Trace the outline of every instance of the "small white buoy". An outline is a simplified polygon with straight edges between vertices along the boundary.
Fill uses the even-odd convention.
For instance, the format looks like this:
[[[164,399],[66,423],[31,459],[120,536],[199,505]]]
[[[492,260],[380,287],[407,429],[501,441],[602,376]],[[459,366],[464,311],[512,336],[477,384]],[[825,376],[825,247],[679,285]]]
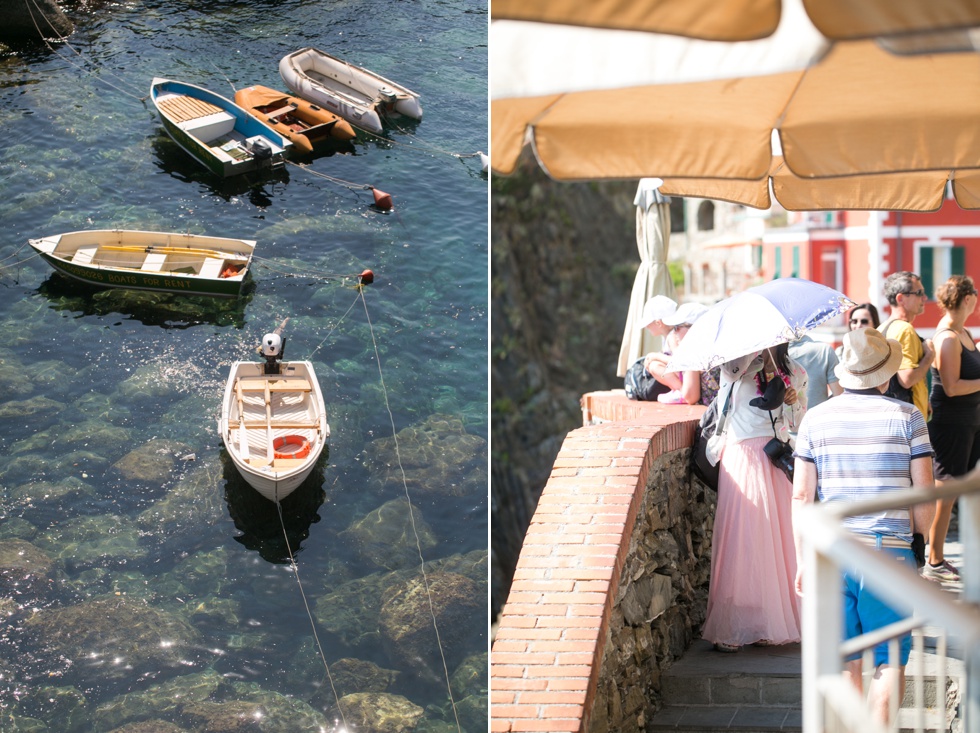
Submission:
[[[477,151],[481,161],[482,170],[484,173],[488,171],[490,163],[490,159],[488,155],[487,155],[481,151]]]

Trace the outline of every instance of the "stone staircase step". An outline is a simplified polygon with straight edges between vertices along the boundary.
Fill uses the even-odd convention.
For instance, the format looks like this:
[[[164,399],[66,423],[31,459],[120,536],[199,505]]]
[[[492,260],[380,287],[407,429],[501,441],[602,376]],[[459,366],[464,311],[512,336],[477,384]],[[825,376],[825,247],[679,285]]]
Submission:
[[[656,714],[647,725],[646,733],[661,733],[667,731],[682,731],[686,733],[717,733],[722,731],[744,733],[773,733],[777,732],[798,733],[802,730],[802,711],[800,707],[753,705],[668,705]]]

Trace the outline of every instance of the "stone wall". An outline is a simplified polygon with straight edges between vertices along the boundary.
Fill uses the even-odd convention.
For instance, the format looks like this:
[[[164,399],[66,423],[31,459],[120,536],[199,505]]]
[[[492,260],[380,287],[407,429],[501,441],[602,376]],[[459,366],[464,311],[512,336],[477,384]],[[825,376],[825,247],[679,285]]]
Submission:
[[[697,633],[705,613],[714,497],[688,475],[688,459],[694,428],[704,408],[651,403],[626,405],[621,390],[584,396],[583,415],[598,421],[629,414],[631,418],[585,426],[566,435],[523,542],[510,593],[502,611],[491,654],[491,732],[546,731],[574,733],[640,731],[659,702],[660,674],[679,656]]]
[[[652,466],[632,536],[609,624],[608,640],[601,665],[598,689],[590,720],[589,733],[627,733],[644,731],[646,721],[659,706],[661,674],[689,647],[705,617],[710,566],[710,542],[716,495],[688,473],[690,449],[686,448],[661,456]]]

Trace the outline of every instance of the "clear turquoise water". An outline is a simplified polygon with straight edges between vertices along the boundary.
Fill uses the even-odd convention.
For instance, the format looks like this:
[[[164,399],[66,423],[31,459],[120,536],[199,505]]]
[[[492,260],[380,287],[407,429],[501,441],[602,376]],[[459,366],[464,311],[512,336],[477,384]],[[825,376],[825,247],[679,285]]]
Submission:
[[[77,20],[69,43],[0,57],[0,345],[0,611],[7,619],[0,642],[0,730],[108,731],[151,720],[162,730],[219,730],[217,719],[261,706],[256,730],[315,730],[360,720],[353,694],[383,694],[368,706],[405,701],[418,731],[480,730],[486,701],[487,399],[487,183],[477,159],[453,157],[487,149],[486,7],[466,2],[166,2],[108,4]],[[276,65],[284,54],[307,45],[317,46],[404,84],[422,95],[424,121],[305,162],[317,173],[391,193],[395,212],[374,212],[370,196],[292,166],[274,180],[218,181],[167,138],[146,96],[153,76],[179,78],[232,97],[232,89],[258,83],[283,89]],[[286,358],[313,360],[325,395],[332,432],[329,457],[282,509],[258,499],[229,466],[215,428],[221,388],[232,360],[251,357],[259,338],[288,316]],[[257,240],[254,282],[236,302],[144,297],[117,291],[94,292],[61,279],[24,247],[28,238],[79,229],[111,227],[187,231]],[[420,629],[416,659],[378,632],[392,593],[420,577],[418,554],[403,505],[406,485],[420,523],[427,574],[434,576],[434,600],[452,685],[448,688],[430,618]],[[361,663],[398,673],[394,683],[342,672]],[[367,268],[377,277],[361,299],[350,276]],[[289,563],[284,528],[295,556],[303,594]],[[144,475],[126,469],[131,460],[143,461]],[[390,450],[393,420],[401,455]],[[314,627],[328,665],[315,651]],[[342,695],[339,712],[330,682]]]

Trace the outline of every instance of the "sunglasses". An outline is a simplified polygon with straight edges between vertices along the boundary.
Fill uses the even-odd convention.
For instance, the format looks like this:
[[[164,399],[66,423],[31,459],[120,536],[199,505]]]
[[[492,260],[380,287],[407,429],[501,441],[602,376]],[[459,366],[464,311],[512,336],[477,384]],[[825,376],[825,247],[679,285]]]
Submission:
[[[903,293],[908,296],[914,296],[921,297],[925,295],[925,290],[921,288],[920,289]]]
[[[856,325],[861,325],[868,326],[871,324],[871,320],[867,318],[863,318],[859,319],[855,318],[851,318],[849,322],[851,326]]]

